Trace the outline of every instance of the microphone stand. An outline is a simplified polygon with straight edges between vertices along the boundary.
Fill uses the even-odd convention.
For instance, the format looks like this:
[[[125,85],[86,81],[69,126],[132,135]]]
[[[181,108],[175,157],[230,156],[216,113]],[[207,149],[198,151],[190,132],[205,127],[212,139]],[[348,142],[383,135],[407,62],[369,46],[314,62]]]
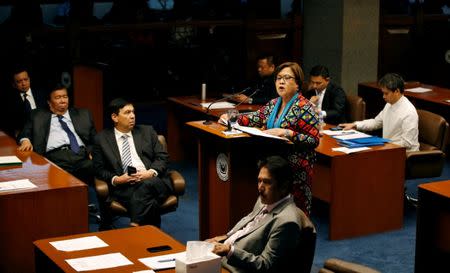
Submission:
[[[251,87],[248,87],[243,90],[239,92],[232,95],[233,96],[228,96],[218,99],[214,101],[209,104],[205,111],[206,116],[206,120],[202,123],[205,125],[209,125],[213,122],[210,120],[208,120],[208,114],[212,105],[218,102],[220,102],[229,99],[229,98],[234,96],[239,95],[251,89]],[[239,102],[238,106],[240,104]]]
[[[235,105],[235,109],[236,108],[243,103],[247,101],[251,98],[256,94],[261,91],[260,89],[256,89],[253,93],[248,96],[247,97],[246,99],[242,101]],[[225,131],[232,131],[232,128],[230,120],[227,120],[227,130]]]

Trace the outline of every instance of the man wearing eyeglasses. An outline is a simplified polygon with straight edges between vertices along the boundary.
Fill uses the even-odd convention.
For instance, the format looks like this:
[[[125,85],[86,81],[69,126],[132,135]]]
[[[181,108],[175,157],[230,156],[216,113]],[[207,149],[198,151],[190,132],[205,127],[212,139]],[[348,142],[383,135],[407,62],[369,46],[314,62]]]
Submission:
[[[330,77],[328,69],[324,66],[318,65],[312,68],[310,72],[310,77],[308,91],[305,92],[305,97],[309,99],[316,107],[316,112],[321,115],[326,123],[333,124],[337,124],[346,122],[346,95],[343,89],[334,83],[330,81]]]

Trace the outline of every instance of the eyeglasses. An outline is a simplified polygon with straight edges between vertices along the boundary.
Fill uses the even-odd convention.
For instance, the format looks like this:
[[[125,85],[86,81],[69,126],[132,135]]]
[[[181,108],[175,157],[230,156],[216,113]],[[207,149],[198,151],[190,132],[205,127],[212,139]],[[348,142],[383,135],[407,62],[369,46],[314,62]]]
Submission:
[[[286,82],[290,80],[295,78],[294,76],[288,75],[284,75],[282,76],[278,76],[276,77],[276,81],[281,81],[282,79]]]

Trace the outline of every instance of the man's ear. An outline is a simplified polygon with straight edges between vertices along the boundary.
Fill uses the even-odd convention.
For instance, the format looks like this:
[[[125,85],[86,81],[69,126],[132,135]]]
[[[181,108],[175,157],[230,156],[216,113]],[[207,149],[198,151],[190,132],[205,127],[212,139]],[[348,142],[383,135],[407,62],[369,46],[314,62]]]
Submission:
[[[111,114],[111,118],[115,124],[116,123],[118,122],[118,118],[117,114],[113,113]]]

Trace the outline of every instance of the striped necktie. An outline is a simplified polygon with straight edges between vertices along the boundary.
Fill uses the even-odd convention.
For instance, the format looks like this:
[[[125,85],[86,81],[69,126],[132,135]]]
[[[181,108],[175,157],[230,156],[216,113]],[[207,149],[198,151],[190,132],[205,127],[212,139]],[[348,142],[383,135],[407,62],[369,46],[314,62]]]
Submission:
[[[123,139],[122,146],[122,163],[124,172],[127,172],[127,167],[132,165],[132,161],[131,157],[130,146],[128,140],[129,135],[124,134],[120,137]]]

